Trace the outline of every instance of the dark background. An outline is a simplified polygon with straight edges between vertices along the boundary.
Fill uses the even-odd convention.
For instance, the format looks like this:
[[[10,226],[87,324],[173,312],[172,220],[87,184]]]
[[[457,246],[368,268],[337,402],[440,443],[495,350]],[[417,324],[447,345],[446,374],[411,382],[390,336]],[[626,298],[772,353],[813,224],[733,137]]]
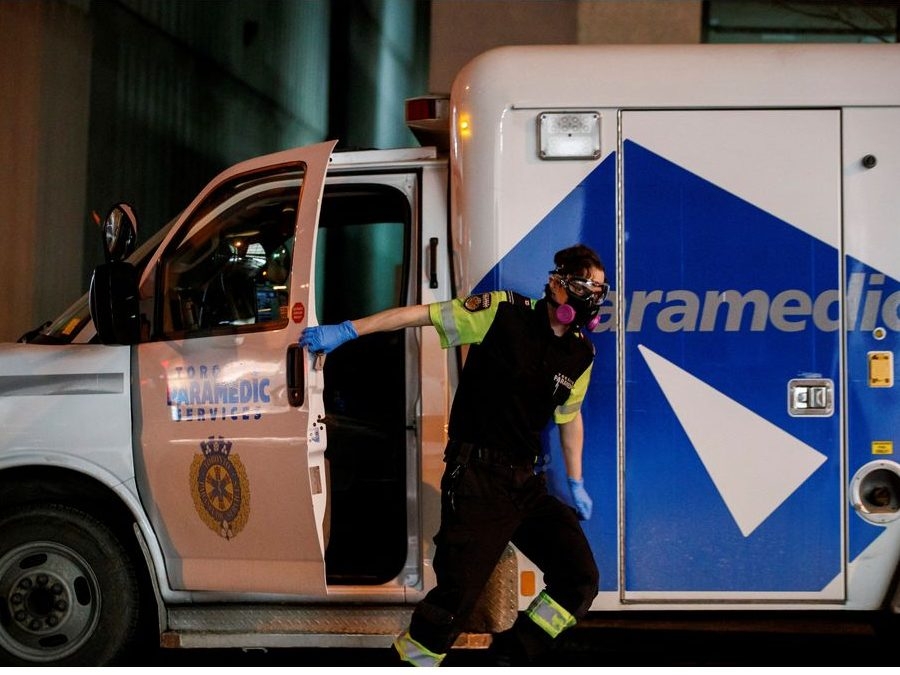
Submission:
[[[87,289],[93,267],[103,259],[97,220],[118,200],[132,203],[140,219],[139,244],[163,226],[219,171],[250,157],[333,138],[344,148],[389,148],[416,145],[403,120],[404,98],[449,91],[454,74],[471,58],[492,47],[513,44],[587,44],[737,42],[897,42],[899,0],[782,1],[716,0],[0,0],[0,186],[0,282],[5,302],[0,304],[0,340],[12,341],[37,324],[56,316]]]

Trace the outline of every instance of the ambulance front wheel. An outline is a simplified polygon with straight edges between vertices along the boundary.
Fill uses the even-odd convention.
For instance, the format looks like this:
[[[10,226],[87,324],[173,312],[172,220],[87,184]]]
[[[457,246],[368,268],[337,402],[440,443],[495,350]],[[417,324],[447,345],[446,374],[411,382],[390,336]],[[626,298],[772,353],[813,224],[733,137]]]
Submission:
[[[0,662],[15,665],[102,665],[116,662],[133,640],[138,622],[138,582],[133,565],[124,546],[110,529],[88,514],[72,507],[49,504],[25,507],[0,514]]]

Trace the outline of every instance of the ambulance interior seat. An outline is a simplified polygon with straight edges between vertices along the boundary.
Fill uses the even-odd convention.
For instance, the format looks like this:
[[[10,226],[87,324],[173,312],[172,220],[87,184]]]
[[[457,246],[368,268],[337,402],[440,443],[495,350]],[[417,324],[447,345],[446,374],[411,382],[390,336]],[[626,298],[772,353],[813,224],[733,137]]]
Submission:
[[[220,246],[225,249],[216,255],[225,261],[204,289],[201,301],[199,324],[201,329],[225,325],[237,325],[255,323],[257,314],[257,294],[252,270],[247,268],[237,255],[235,249],[223,238]]]

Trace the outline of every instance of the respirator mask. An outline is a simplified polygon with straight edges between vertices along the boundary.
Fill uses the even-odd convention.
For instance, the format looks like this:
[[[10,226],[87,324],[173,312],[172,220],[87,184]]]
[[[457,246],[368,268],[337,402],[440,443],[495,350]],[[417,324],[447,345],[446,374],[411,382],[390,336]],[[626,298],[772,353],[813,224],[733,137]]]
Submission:
[[[563,274],[559,269],[550,272],[567,293],[567,300],[565,304],[559,304],[553,298],[549,283],[545,288],[545,297],[550,304],[555,307],[556,317],[559,322],[567,325],[572,324],[585,327],[589,331],[593,331],[599,322],[599,311],[600,307],[609,294],[609,284],[597,282],[589,278]]]

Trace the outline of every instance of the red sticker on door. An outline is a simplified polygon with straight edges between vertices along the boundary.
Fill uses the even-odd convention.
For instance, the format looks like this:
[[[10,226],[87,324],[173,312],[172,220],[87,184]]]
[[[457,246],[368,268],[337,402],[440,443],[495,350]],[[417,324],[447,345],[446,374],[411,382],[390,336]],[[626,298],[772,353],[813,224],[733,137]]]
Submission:
[[[305,308],[302,303],[298,302],[293,305],[291,311],[291,316],[292,320],[296,323],[300,323],[304,320],[305,316]]]

